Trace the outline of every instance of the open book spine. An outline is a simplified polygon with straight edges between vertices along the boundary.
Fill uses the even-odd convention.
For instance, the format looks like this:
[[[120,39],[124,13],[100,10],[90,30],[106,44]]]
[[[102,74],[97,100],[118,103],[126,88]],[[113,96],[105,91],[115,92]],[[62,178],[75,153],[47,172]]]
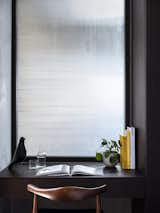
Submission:
[[[120,153],[120,157],[121,165],[123,169],[135,169],[136,165],[135,158],[135,128],[133,127],[127,127],[127,128],[124,135],[120,135],[120,142],[121,146]]]

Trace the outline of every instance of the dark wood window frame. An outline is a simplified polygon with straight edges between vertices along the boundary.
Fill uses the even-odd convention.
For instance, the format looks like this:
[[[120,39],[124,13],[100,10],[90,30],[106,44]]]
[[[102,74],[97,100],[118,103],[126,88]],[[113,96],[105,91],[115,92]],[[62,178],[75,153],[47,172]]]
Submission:
[[[133,125],[133,121],[132,96],[132,85],[133,87],[132,80],[132,0],[125,0],[125,126],[129,125]],[[11,79],[11,131],[11,153],[13,157],[13,155],[16,148],[17,140],[17,123],[16,116],[17,118],[16,109],[16,63],[17,59],[16,55],[17,49],[17,43],[16,18],[16,0],[12,0],[12,39],[11,44],[12,48],[11,53],[12,62]],[[76,158],[74,157],[70,159],[76,160],[74,159],[78,160],[80,158]],[[92,160],[94,158],[90,157],[85,159],[89,160],[87,159]],[[63,160],[67,159],[65,158],[59,157]],[[84,156],[79,160],[83,159],[85,160]]]

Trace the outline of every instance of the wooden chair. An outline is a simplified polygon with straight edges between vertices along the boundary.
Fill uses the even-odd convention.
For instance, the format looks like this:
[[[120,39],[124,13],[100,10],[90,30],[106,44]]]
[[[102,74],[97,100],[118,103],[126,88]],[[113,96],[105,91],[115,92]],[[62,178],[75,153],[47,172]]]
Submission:
[[[34,194],[33,203],[33,208],[32,213],[36,213],[40,212],[40,213],[44,212],[51,213],[51,212],[56,213],[68,212],[79,213],[83,211],[83,213],[94,213],[92,212],[100,213],[102,212],[100,198],[100,194],[106,191],[107,190],[107,186],[106,185],[98,186],[100,187],[89,188],[73,186],[69,186],[54,188],[44,189],[46,188],[40,188],[30,184],[27,185],[27,190],[32,193]],[[96,198],[96,211],[92,209],[92,210],[67,210],[50,210],[44,209],[38,210],[37,203],[37,195],[41,197],[43,197],[53,201],[71,201],[82,200],[90,198],[95,196]]]

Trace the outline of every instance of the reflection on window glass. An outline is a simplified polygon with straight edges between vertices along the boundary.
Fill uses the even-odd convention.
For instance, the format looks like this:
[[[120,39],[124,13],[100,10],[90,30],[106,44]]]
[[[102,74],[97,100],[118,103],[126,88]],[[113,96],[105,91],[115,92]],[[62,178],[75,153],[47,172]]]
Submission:
[[[124,0],[21,0],[17,0],[17,113],[18,137],[23,136],[26,138],[26,144],[29,155],[35,155],[39,151],[46,151],[48,155],[59,156],[94,156],[101,138],[118,139],[119,133],[124,129]]]

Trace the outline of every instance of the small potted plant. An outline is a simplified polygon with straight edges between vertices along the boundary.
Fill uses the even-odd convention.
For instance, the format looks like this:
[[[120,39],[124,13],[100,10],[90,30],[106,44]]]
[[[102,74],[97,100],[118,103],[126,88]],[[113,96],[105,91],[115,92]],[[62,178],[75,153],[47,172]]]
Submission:
[[[96,158],[98,161],[102,161],[103,159],[103,163],[107,166],[105,167],[113,167],[118,163],[120,162],[120,146],[116,141],[112,140],[107,140],[103,138],[101,142],[101,148],[103,148],[103,149],[101,152],[97,152],[96,154]]]

